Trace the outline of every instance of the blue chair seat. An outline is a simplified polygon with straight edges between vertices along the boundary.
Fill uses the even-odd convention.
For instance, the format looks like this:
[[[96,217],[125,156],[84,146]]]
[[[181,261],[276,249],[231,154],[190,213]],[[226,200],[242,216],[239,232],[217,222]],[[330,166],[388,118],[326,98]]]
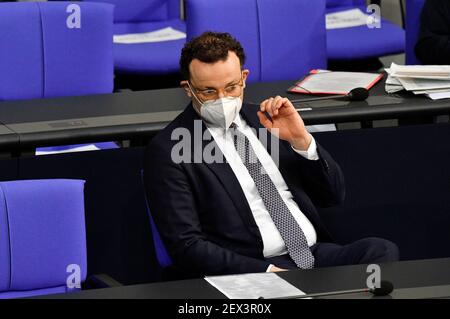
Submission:
[[[179,71],[179,58],[181,50],[185,43],[185,39],[152,43],[130,44],[114,44],[114,63],[116,71],[127,73],[148,74],[159,74],[174,73]],[[114,34],[117,35],[131,33],[141,33],[153,31],[167,27],[171,27],[179,31],[186,32],[186,26],[184,22],[178,19],[172,19],[167,21],[131,23],[116,23],[114,26]]]
[[[332,60],[345,60],[360,59],[383,56],[392,54],[396,54],[404,52],[405,46],[405,33],[403,29],[382,18],[381,25],[382,27],[378,29],[370,29],[366,26],[362,26],[339,29],[327,30],[327,44],[328,58]]]

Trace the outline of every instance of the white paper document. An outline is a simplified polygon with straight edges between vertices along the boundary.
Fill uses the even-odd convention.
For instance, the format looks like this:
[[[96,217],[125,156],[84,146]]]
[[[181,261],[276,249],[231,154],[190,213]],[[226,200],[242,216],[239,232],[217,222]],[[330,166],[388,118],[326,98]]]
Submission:
[[[438,89],[449,89],[450,91],[450,81],[437,80],[433,79],[429,79],[407,78],[398,78],[398,80],[407,91],[433,90]]]
[[[177,40],[186,38],[186,33],[177,30],[171,27],[167,27],[159,30],[143,33],[134,33],[130,34],[114,35],[113,42],[117,44],[132,44],[147,43],[168,41]]]
[[[359,9],[351,9],[343,11],[332,13],[326,15],[326,29],[331,30],[329,29],[334,29],[354,27],[358,26],[367,25],[369,22],[370,16],[364,13]]]
[[[391,94],[399,92],[404,90],[403,86],[386,84],[385,89],[387,93]]]
[[[411,78],[437,79],[446,80],[450,80],[450,65],[399,65],[392,63],[390,68],[385,70],[387,71],[389,70],[390,75],[397,78],[404,78],[402,77]]]
[[[302,81],[298,83],[290,90],[291,92],[315,94],[340,94],[344,95],[349,93],[353,89],[361,87],[369,89],[380,79],[381,79],[383,75],[370,73],[352,72],[325,72],[323,73],[311,74]]]
[[[306,294],[274,273],[256,273],[254,274],[231,275],[223,276],[217,276],[205,277],[205,280],[230,299],[257,299],[261,297],[268,298],[284,297],[300,295]]]
[[[386,92],[391,94],[394,93],[404,90],[404,88],[398,79],[390,75],[390,70],[386,68],[386,72],[389,74],[385,84],[385,88]]]
[[[390,75],[389,75],[386,81],[386,84],[393,85],[397,85],[401,86],[402,85],[400,81],[396,78]]]
[[[444,93],[450,92],[450,88],[443,88],[445,89],[441,89],[425,90],[416,90],[412,92],[417,95],[424,94]]]
[[[433,100],[447,99],[450,98],[450,91],[445,92],[431,93],[426,94],[427,96]]]

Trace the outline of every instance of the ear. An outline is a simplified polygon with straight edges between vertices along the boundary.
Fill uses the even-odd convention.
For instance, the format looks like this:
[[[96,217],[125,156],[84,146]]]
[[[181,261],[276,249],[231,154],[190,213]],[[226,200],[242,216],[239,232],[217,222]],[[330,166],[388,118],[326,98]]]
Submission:
[[[246,86],[246,81],[250,72],[248,69],[245,69],[242,71],[243,77],[244,89]]]
[[[185,80],[184,80],[180,82],[180,86],[184,89],[185,92],[188,97],[192,98],[192,94],[187,81]]]

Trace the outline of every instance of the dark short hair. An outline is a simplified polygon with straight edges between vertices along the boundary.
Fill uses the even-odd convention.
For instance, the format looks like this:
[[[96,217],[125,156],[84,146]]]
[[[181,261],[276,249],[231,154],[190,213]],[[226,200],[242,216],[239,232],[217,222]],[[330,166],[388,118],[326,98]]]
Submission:
[[[180,64],[180,68],[183,78],[189,80],[190,78],[189,65],[195,58],[205,63],[215,63],[219,61],[224,61],[227,59],[229,51],[234,52],[238,57],[242,68],[245,62],[245,53],[240,43],[228,33],[221,33],[208,31],[186,43],[181,53]]]

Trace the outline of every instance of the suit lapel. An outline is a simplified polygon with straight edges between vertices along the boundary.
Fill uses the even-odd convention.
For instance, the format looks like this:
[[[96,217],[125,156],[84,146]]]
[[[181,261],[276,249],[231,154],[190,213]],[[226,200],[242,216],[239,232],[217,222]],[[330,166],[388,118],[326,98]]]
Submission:
[[[253,233],[260,238],[260,234],[249,205],[244,193],[230,165],[227,163],[223,154],[213,138],[209,139],[210,140],[203,138],[207,129],[203,122],[193,108],[190,104],[188,112],[191,113],[189,117],[192,119],[188,125],[191,125],[187,128],[192,132],[196,130],[200,131],[199,127],[195,128],[194,121],[200,121],[198,125],[201,123],[201,145],[194,145],[199,142],[198,138],[193,140],[193,158],[201,156],[195,152],[201,152],[202,155],[206,147],[211,148],[220,153],[217,156],[223,159],[224,161],[208,163],[202,160],[202,165],[204,165],[210,170],[211,170],[220,182],[235,206],[245,225],[248,227],[249,231]]]

